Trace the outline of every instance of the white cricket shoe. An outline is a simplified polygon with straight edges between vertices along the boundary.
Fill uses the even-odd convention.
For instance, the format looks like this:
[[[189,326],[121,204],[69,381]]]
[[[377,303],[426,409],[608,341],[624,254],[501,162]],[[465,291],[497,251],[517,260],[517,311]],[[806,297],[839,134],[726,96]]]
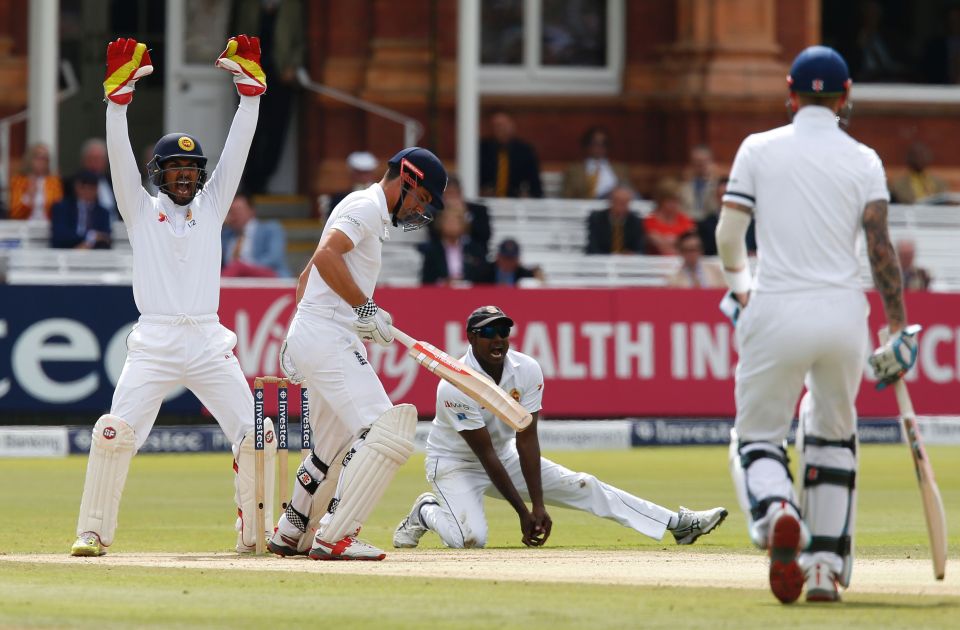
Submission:
[[[299,550],[300,538],[293,538],[283,534],[277,529],[267,543],[267,547],[269,551],[281,557],[300,556],[307,555],[307,550]]]
[[[672,531],[677,545],[687,545],[692,544],[701,536],[709,533],[718,527],[727,517],[728,511],[722,507],[701,511],[693,511],[681,506],[678,513],[679,523]]]
[[[769,582],[771,590],[780,602],[787,604],[792,603],[798,599],[802,591],[805,579],[803,571],[799,565],[798,559],[801,549],[805,546],[804,525],[792,507],[784,501],[777,512],[772,516],[767,547],[770,559],[769,570]]]
[[[346,536],[334,543],[321,540],[319,536],[314,539],[314,543],[308,555],[312,560],[350,560],[373,561],[383,560],[386,556],[384,551],[353,536]]]
[[[837,576],[827,564],[822,562],[816,562],[806,570],[806,602],[837,602],[841,600],[840,596]]]
[[[408,515],[398,524],[393,537],[393,547],[398,548],[416,548],[421,538],[428,530],[420,517],[420,511],[423,506],[430,504],[439,505],[436,495],[426,492],[417,497]]]

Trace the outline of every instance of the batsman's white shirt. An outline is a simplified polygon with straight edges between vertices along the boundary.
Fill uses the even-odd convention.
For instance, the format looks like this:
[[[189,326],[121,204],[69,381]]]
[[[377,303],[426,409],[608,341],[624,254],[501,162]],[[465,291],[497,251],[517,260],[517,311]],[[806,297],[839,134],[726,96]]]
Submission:
[[[311,266],[306,287],[287,334],[287,353],[304,377],[316,404],[316,411],[311,418],[315,430],[316,452],[322,461],[330,462],[335,454],[361,430],[369,426],[392,405],[376,373],[367,361],[367,351],[351,325],[357,317],[351,306],[327,285],[315,267]],[[352,193],[337,205],[328,219],[321,237],[335,228],[350,239],[354,247],[342,257],[354,281],[365,295],[372,298],[381,266],[382,243],[389,235],[390,216],[382,187],[376,183],[364,190]]]
[[[118,209],[125,222],[133,254],[133,298],[142,317],[127,339],[128,355],[113,398],[111,413],[124,419],[135,429],[138,448],[145,442],[164,397],[179,385],[191,389],[219,422],[228,438],[236,445],[252,425],[253,402],[251,392],[233,351],[237,337],[218,322],[221,257],[220,231],[239,182],[257,123],[259,97],[242,97],[218,165],[197,197],[186,207],[176,205],[164,192],[152,197],[142,186],[140,173],[129,141],[125,107],[109,102],[106,115],[107,146]]]
[[[861,220],[864,207],[870,201],[889,199],[882,162],[874,150],[856,141],[838,127],[835,113],[825,107],[805,106],[798,111],[791,124],[747,137],[736,154],[724,200],[752,208],[755,216],[758,260],[755,288],[756,293],[779,293],[821,289],[833,287],[861,291],[858,249],[862,230]]]
[[[427,524],[450,547],[483,547],[487,539],[487,525],[483,504],[484,495],[501,498],[479,460],[458,432],[486,427],[499,457],[518,492],[529,501],[513,431],[478,403],[445,381],[440,381],[437,392],[436,415],[427,440],[426,477],[433,486],[440,502],[439,509],[420,511]],[[607,484],[586,473],[572,471],[545,458],[541,458],[541,483],[545,504],[582,510],[617,522],[658,540],[664,535],[672,512]],[[544,385],[542,370],[534,359],[524,354],[509,350],[499,386],[533,414],[541,410]],[[468,365],[483,372],[470,348],[462,360]]]

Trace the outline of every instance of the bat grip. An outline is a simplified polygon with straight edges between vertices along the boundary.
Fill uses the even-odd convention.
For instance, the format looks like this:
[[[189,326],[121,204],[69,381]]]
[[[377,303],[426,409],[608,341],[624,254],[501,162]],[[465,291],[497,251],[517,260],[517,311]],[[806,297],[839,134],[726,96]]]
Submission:
[[[390,329],[394,336],[394,338],[401,342],[405,346],[409,348],[415,343],[414,339],[402,331],[391,324]]]

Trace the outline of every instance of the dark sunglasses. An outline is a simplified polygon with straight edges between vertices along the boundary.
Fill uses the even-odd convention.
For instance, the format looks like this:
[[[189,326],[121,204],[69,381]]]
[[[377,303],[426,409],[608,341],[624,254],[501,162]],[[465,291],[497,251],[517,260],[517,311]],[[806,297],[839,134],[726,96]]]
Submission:
[[[490,324],[478,328],[474,328],[473,331],[481,337],[485,339],[493,339],[497,336],[505,339],[509,337],[511,330],[511,326],[507,325],[494,325]]]

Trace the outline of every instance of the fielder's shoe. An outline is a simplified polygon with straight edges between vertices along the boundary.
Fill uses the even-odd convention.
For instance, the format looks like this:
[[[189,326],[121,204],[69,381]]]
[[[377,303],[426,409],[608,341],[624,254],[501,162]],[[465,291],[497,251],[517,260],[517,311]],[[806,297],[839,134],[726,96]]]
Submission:
[[[693,511],[681,506],[678,513],[679,521],[677,526],[672,531],[677,545],[687,545],[692,544],[701,536],[709,533],[720,525],[728,515],[728,511],[724,508],[720,507],[702,511]]]
[[[798,556],[803,546],[803,524],[793,510],[783,501],[780,511],[774,515],[771,522],[768,546],[770,560],[769,571],[769,581],[772,592],[782,603],[788,604],[797,600],[802,592],[805,578],[798,562]]]
[[[71,549],[71,556],[84,557],[96,557],[105,555],[98,533],[90,532],[84,532],[78,536]]]
[[[806,602],[836,602],[840,601],[840,596],[837,577],[826,563],[816,562],[806,570]]]
[[[439,505],[436,496],[429,492],[422,494],[416,499],[410,512],[399,524],[396,529],[393,538],[393,546],[396,548],[413,548],[417,547],[420,539],[428,530],[424,525],[420,516],[420,511],[423,506],[430,504]]]
[[[314,560],[355,560],[374,561],[383,560],[386,556],[385,552],[376,547],[358,539],[353,536],[346,536],[336,543],[329,543],[322,540],[318,537],[314,539],[314,544],[309,553],[309,557]]]
[[[278,529],[269,540],[267,546],[270,552],[282,557],[301,556],[307,555],[307,551],[300,551],[298,547],[300,540],[281,534]]]

